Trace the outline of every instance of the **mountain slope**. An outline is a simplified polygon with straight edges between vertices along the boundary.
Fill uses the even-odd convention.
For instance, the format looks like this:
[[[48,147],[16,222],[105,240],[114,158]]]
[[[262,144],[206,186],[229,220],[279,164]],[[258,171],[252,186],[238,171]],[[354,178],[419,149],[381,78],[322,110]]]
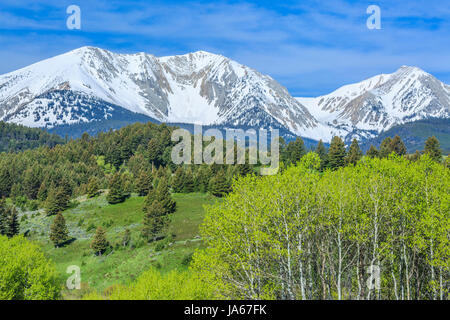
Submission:
[[[409,122],[431,118],[450,118],[450,87],[441,82],[433,76],[416,67],[403,66],[393,74],[382,74],[360,82],[342,87],[327,95],[314,98],[298,98],[298,101],[305,105],[313,116],[324,125],[334,128],[342,136],[346,136],[348,140],[354,137],[361,138],[371,138],[397,125]]]
[[[97,48],[85,47],[40,62],[0,77],[0,119],[30,126],[51,127],[62,125],[85,123],[108,117],[116,105],[134,112],[146,115],[159,121],[174,122],[197,123],[207,125],[232,125],[265,127],[280,126],[300,135],[313,136],[317,130],[326,131],[297,100],[290,96],[287,90],[271,78],[222,56],[200,51],[185,55],[159,58],[145,53],[131,54],[117,54]],[[256,113],[258,117],[248,116]]]

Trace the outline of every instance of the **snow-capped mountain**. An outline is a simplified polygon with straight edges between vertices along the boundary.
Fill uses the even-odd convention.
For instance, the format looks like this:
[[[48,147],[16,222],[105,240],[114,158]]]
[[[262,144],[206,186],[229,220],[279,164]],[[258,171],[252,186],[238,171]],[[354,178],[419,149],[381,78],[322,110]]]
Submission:
[[[125,108],[132,112],[144,114],[160,121],[212,125],[260,127],[282,127],[302,136],[314,136],[317,130],[326,130],[287,90],[270,77],[222,56],[200,51],[184,55],[159,58],[145,53],[129,54],[118,54],[94,47],[83,47],[76,50],[37,63],[16,71],[0,76],[0,119],[35,127],[52,127],[63,124],[70,124],[94,121],[109,117],[114,108]]]
[[[344,86],[327,95],[314,98],[297,98],[299,102],[306,106],[312,115],[322,124],[335,129],[336,133],[349,139],[354,137],[359,138],[371,138],[389,129],[395,125],[431,118],[450,118],[450,86],[446,85],[431,75],[416,67],[403,66],[394,73],[378,75],[358,83]]]
[[[22,124],[27,126],[51,128],[57,126],[99,122],[105,120],[127,118],[130,122],[135,117],[141,119],[145,115],[154,120],[171,123],[193,123],[213,126],[230,127],[279,128],[299,136],[329,142],[334,134],[347,138],[371,138],[395,125],[430,118],[450,118],[450,88],[431,75],[415,67],[401,67],[396,73],[379,75],[355,84],[347,85],[327,95],[315,98],[293,98],[285,88],[270,77],[222,56],[201,51],[180,56],[158,57],[145,53],[129,54],[119,54],[93,47],[83,47],[64,54],[39,62],[19,70],[0,76],[0,120]]]

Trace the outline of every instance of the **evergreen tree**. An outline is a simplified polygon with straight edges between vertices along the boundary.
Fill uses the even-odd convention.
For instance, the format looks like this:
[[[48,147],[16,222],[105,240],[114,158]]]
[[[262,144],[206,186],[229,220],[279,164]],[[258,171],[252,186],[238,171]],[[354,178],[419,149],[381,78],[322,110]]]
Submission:
[[[114,174],[110,181],[109,186],[109,192],[106,198],[109,204],[117,204],[125,201],[125,196],[123,188],[123,182],[120,173],[115,173],[117,174]]]
[[[40,201],[44,203],[48,196],[48,185],[46,180],[44,180],[41,184],[38,191],[37,198]]]
[[[184,176],[184,183],[182,192],[185,193],[190,193],[194,191],[194,180],[192,172],[189,168],[188,170],[185,171]]]
[[[238,164],[237,167],[237,171],[240,176],[246,176],[253,173],[254,172],[251,165],[246,161],[244,164]]]
[[[208,168],[204,166],[201,166],[198,170],[195,177],[195,183],[196,191],[198,191],[204,193],[208,191],[208,186],[210,178],[209,174],[210,172]]]
[[[160,203],[163,208],[165,213],[168,214],[175,212],[176,208],[176,202],[172,199],[169,188],[167,184],[167,180],[164,178],[162,178],[159,183],[155,193],[155,200],[156,200]]]
[[[68,231],[65,220],[61,212],[59,212],[54,219],[52,224],[50,228],[50,236],[49,234],[50,239],[56,247],[58,247],[68,240]]]
[[[100,256],[111,246],[106,238],[106,232],[103,228],[99,226],[97,229],[90,246],[93,251],[95,255],[100,255]]]
[[[390,152],[394,152],[398,155],[401,156],[406,155],[407,151],[407,150],[403,142],[399,136],[397,134],[392,140],[390,144]]]
[[[166,215],[166,211],[165,210],[159,201],[155,200],[152,204],[147,210],[144,216],[142,233],[143,237],[149,241],[151,240],[155,240],[158,234],[162,233],[168,223],[168,219]]]
[[[351,146],[350,146],[348,154],[346,160],[347,164],[355,164],[362,158],[363,154],[356,139],[353,139]]]
[[[380,150],[379,154],[380,158],[384,158],[388,157],[391,152],[392,152],[391,145],[392,140],[389,136],[382,141],[382,142],[380,146]]]
[[[156,166],[160,166],[161,162],[160,162],[162,150],[161,149],[161,145],[159,141],[155,138],[153,138],[149,141],[147,151],[148,154],[148,158],[151,164]]]
[[[41,180],[40,175],[41,169],[38,167],[34,166],[29,168],[25,171],[23,183],[23,189],[24,191],[26,196],[30,199],[37,199],[37,195],[41,184]]]
[[[211,194],[217,197],[223,197],[228,194],[231,190],[231,186],[223,170],[220,170],[215,177],[211,179],[209,190],[210,190]]]
[[[442,160],[442,152],[440,148],[440,144],[438,139],[434,136],[432,136],[427,139],[425,143],[425,148],[424,153],[429,155],[433,160],[437,162],[441,162]]]
[[[184,189],[185,179],[185,175],[184,171],[182,167],[179,167],[175,172],[175,174],[173,175],[171,184],[172,188],[175,193],[182,193]]]
[[[147,170],[142,170],[140,173],[138,178],[136,182],[136,191],[140,197],[145,196],[150,192],[150,191],[153,187],[153,177],[149,174]]]
[[[326,168],[328,167],[328,156],[327,151],[322,140],[321,139],[318,143],[318,144],[315,151],[319,156],[320,160],[321,158],[320,170],[322,171]]]
[[[409,156],[409,160],[411,161],[415,161],[414,162],[419,160],[421,158],[421,154],[420,151],[416,150],[416,151],[413,155]]]
[[[7,225],[7,219],[8,215],[7,212],[6,201],[4,198],[0,198],[0,235],[6,235]]]
[[[374,158],[379,157],[379,152],[376,148],[375,146],[371,145],[369,149],[366,153],[367,156],[371,158]]]
[[[306,148],[305,148],[303,140],[299,137],[297,137],[295,141],[291,141],[288,145],[286,150],[288,159],[288,163],[296,164],[306,153]]]
[[[7,209],[6,218],[6,235],[8,238],[12,238],[14,236],[19,234],[20,227],[18,219],[17,211],[14,207],[10,207]]]
[[[98,181],[97,178],[93,177],[91,177],[88,182],[87,189],[87,197],[90,198],[96,197],[98,195],[99,191]]]
[[[332,139],[328,153],[328,155],[329,167],[334,170],[344,166],[345,165],[345,161],[346,155],[345,145],[341,138],[335,135]]]
[[[57,189],[51,189],[47,198],[45,206],[47,216],[55,215],[56,214],[63,211],[67,208],[68,202],[69,200],[63,189],[59,188],[55,188]]]
[[[7,197],[11,196],[10,195],[11,187],[13,183],[10,173],[7,167],[0,166],[0,198]]]

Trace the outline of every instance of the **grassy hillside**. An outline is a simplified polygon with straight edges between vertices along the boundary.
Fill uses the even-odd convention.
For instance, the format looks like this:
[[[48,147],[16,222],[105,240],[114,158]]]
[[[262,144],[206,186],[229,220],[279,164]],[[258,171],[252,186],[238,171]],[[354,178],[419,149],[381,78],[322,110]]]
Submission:
[[[417,150],[423,150],[426,139],[434,135],[440,142],[442,150],[446,154],[450,154],[450,119],[428,119],[405,124],[391,128],[391,129],[381,134],[376,138],[364,143],[365,150],[369,148],[371,143],[372,144],[378,147],[386,137],[391,137],[398,135],[402,138],[407,148],[409,153],[413,153]]]
[[[144,271],[153,266],[165,272],[175,269],[185,269],[191,255],[195,249],[202,246],[202,242],[198,235],[198,228],[204,217],[204,210],[203,205],[214,203],[217,199],[206,194],[196,193],[192,194],[174,194],[173,198],[177,203],[177,210],[172,216],[169,232],[174,237],[171,241],[163,240],[149,244],[140,239],[140,230],[143,217],[142,209],[144,198],[133,196],[123,203],[115,205],[108,205],[104,195],[88,200],[84,197],[80,197],[72,207],[63,213],[69,230],[71,240],[64,248],[56,248],[50,243],[48,236],[50,225],[54,217],[46,217],[44,213],[40,211],[20,213],[22,233],[29,230],[29,237],[43,247],[47,256],[55,262],[63,286],[69,274],[65,274],[67,267],[71,265],[78,265],[81,269],[82,286],[83,290],[63,291],[66,298],[78,298],[87,291],[92,290],[103,291],[112,285],[121,284],[127,284],[134,280]],[[93,256],[90,246],[91,239],[97,226],[103,226],[107,231],[107,238],[114,248],[102,257]],[[124,232],[127,228],[131,230],[132,238],[131,245],[125,248],[115,245],[121,242]],[[165,243],[165,249],[156,248]]]

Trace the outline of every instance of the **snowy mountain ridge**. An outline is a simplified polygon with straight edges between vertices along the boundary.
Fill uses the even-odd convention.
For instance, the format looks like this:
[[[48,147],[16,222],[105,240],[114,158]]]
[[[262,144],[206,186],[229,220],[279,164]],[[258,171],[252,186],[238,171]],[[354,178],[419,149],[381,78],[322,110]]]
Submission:
[[[345,86],[328,95],[315,98],[293,98],[286,89],[272,78],[223,56],[201,51],[178,56],[158,57],[145,53],[119,54],[93,47],[83,47],[0,76],[0,120],[17,123],[32,127],[48,127],[94,122],[109,118],[123,108],[131,112],[145,115],[162,122],[175,123],[192,123],[208,125],[272,128],[282,128],[300,136],[318,140],[330,141],[333,135],[364,138],[371,137],[397,124],[431,117],[450,118],[450,87],[420,69],[412,67],[402,67],[396,73],[379,75],[355,84]]]

